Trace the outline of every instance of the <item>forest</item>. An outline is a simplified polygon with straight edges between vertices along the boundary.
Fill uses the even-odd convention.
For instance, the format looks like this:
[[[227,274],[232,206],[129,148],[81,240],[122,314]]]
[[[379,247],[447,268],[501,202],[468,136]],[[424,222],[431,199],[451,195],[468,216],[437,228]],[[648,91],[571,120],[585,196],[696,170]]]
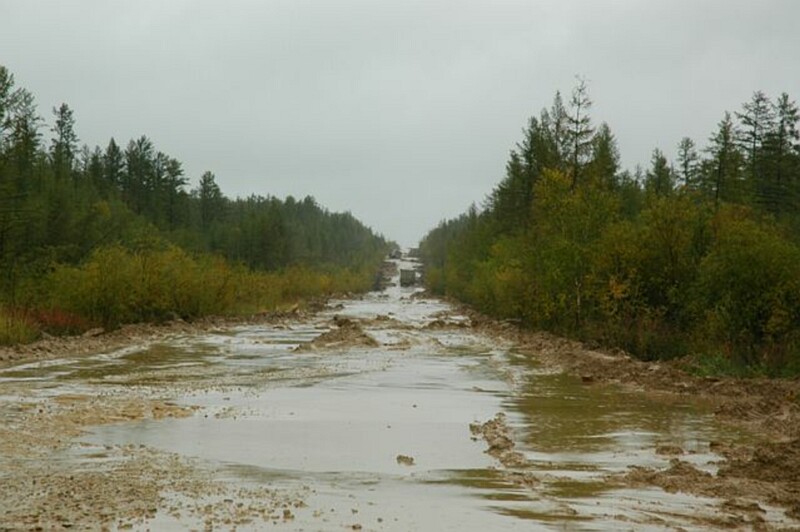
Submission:
[[[48,127],[28,89],[16,86],[12,72],[0,65],[0,344],[27,342],[46,334],[78,333],[93,327],[114,327],[123,323],[197,318],[201,316],[263,312],[315,296],[370,289],[389,244],[349,213],[330,213],[309,196],[301,200],[259,196],[232,199],[224,195],[211,171],[203,174],[193,189],[179,160],[159,150],[146,135],[119,145],[113,137],[104,148],[81,145],[73,111],[66,103],[53,108],[52,124]]]
[[[648,167],[622,170],[616,140],[609,125],[592,123],[592,103],[586,82],[579,79],[567,102],[557,92],[551,106],[529,120],[517,145],[511,150],[503,178],[481,204],[431,230],[420,243],[428,289],[460,300],[491,316],[609,348],[620,348],[644,360],[682,359],[698,374],[767,375],[798,375],[800,368],[800,145],[798,105],[786,93],[771,97],[758,90],[735,113],[726,112],[703,145],[684,137],[677,145],[677,159],[670,162],[660,149],[654,149]]]

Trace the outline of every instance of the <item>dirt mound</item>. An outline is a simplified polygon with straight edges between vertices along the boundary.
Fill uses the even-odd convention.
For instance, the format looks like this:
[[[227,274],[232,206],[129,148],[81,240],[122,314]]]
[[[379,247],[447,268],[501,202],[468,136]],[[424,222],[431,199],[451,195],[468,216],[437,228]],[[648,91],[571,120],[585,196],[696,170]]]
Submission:
[[[670,462],[670,467],[664,470],[660,470],[644,467],[633,466],[625,477],[626,481],[632,484],[654,485],[672,493],[680,491],[693,492],[700,486],[708,484],[713,478],[711,474],[700,470],[687,462],[674,458]]]
[[[482,424],[478,423],[470,424],[470,430],[475,437],[481,436],[488,444],[489,448],[486,452],[490,455],[496,458],[506,467],[524,467],[528,465],[528,462],[522,454],[513,450],[515,445],[511,437],[510,429],[506,422],[506,416],[502,413],[498,413],[494,418]]]
[[[770,482],[795,481],[800,488],[800,438],[787,442],[766,444],[755,449],[751,457],[730,460],[720,468],[719,475],[738,478],[746,478]]]
[[[720,467],[718,476],[736,483],[757,484],[769,488],[768,497],[769,502],[789,507],[787,514],[796,518],[800,517],[800,438],[791,441],[767,443],[754,448],[750,456],[738,457],[732,457]]]
[[[461,321],[450,321],[443,319],[435,319],[427,324],[424,328],[430,330],[457,329],[470,327],[468,323]]]
[[[683,455],[685,452],[680,446],[672,444],[662,444],[657,447],[655,451],[657,455],[668,456],[676,456]]]
[[[317,337],[312,341],[299,345],[296,351],[305,351],[321,349],[329,349],[357,347],[377,347],[381,344],[366,333],[358,323],[349,319],[336,316],[333,320],[333,328]]]
[[[745,520],[737,524],[757,524],[763,521],[761,515],[764,511],[755,500],[786,507],[786,515],[795,518],[800,517],[800,441],[795,440],[790,442],[776,443],[756,447],[748,457],[741,447],[724,447],[716,449],[725,454],[733,453],[736,457],[731,457],[721,466],[717,475],[713,475],[677,458],[672,459],[668,468],[662,470],[645,467],[632,467],[621,480],[624,485],[635,486],[657,486],[668,492],[683,492],[726,499],[721,507]]]

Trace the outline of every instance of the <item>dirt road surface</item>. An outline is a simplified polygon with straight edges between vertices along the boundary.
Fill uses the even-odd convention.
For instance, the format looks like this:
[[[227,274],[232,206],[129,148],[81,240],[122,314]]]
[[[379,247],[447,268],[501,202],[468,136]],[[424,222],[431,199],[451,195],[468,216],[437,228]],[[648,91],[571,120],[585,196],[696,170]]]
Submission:
[[[618,353],[603,353],[545,334],[525,333],[399,284],[396,277],[385,290],[358,298],[333,301],[318,312],[265,317],[246,322],[227,321],[138,327],[78,339],[50,340],[22,349],[0,351],[0,529],[261,530],[267,525],[286,530],[344,530],[719,529],[789,529],[800,526],[800,407],[797,381],[738,381],[689,377],[676,365],[640,363]],[[401,259],[396,266],[410,269],[415,265]]]

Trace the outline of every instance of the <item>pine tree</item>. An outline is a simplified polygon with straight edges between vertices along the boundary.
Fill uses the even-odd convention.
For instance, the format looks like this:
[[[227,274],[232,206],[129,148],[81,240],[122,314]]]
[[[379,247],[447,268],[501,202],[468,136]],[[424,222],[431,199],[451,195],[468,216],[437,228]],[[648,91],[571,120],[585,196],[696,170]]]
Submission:
[[[697,180],[699,168],[699,156],[694,141],[688,137],[683,137],[678,145],[678,167],[680,174],[680,178],[684,187],[690,190],[698,188]]]
[[[18,89],[15,93],[14,105],[8,121],[10,125],[10,134],[8,152],[15,168],[18,184],[21,189],[27,189],[40,144],[41,132],[40,134],[41,118],[37,112],[33,95],[25,89]]]
[[[113,138],[111,138],[104,153],[103,158],[104,179],[109,187],[120,191],[125,180],[124,174],[125,170],[125,158],[121,150]]]
[[[221,218],[224,205],[224,199],[220,189],[215,180],[215,176],[212,172],[206,171],[201,178],[199,187],[197,190],[197,195],[199,199],[201,224],[203,230],[208,230],[213,222]]]
[[[574,190],[579,183],[581,171],[591,153],[593,130],[589,113],[592,103],[588,94],[588,88],[585,80],[579,77],[578,84],[573,90],[570,102],[570,112],[567,116],[567,137],[569,141],[569,155],[571,179],[571,189]]]
[[[710,144],[706,149],[711,157],[704,176],[704,188],[710,191],[717,206],[721,201],[736,198],[742,158],[736,143],[736,131],[730,113],[726,112],[723,119],[718,125],[716,133],[709,139]]]
[[[145,135],[138,139],[130,141],[125,152],[125,160],[126,170],[121,188],[123,198],[131,209],[138,214],[142,214],[147,207],[148,189],[152,181],[154,154],[155,149],[152,143]]]
[[[587,165],[586,172],[589,180],[602,186],[609,189],[613,189],[617,187],[618,183],[618,174],[620,167],[620,157],[616,140],[608,124],[604,122],[600,126],[597,131],[592,140],[592,152],[591,159]]]
[[[645,189],[650,193],[658,197],[670,195],[674,188],[674,178],[673,173],[663,152],[657,148],[653,150],[651,160],[651,168],[647,173],[645,179]]]
[[[542,161],[546,168],[558,169],[566,172],[569,151],[570,139],[568,133],[568,116],[560,91],[556,91],[550,110],[542,110],[540,121],[543,133],[546,135],[549,156],[547,161]]]
[[[737,139],[742,150],[746,155],[747,166],[749,171],[749,177],[755,184],[763,180],[761,153],[765,135],[774,128],[774,113],[772,105],[767,96],[761,91],[756,91],[749,102],[743,103],[743,112],[737,112],[736,116],[742,124]]]
[[[800,117],[796,103],[789,98],[788,94],[782,93],[773,106],[774,118],[774,127],[765,135],[764,146],[765,165],[772,206],[775,212],[783,212],[793,208],[797,202],[800,174],[800,163],[798,149],[800,149],[800,132],[798,132],[798,121]]]
[[[0,154],[4,153],[6,146],[6,139],[8,132],[12,127],[11,118],[12,113],[15,103],[18,98],[18,93],[14,87],[15,83],[13,74],[5,67],[0,64]]]
[[[66,103],[62,103],[58,108],[53,108],[53,112],[55,116],[55,123],[51,130],[54,136],[51,142],[51,149],[50,153],[53,163],[56,178],[64,178],[69,177],[72,172],[78,148],[78,138],[75,132],[75,123],[73,112]]]

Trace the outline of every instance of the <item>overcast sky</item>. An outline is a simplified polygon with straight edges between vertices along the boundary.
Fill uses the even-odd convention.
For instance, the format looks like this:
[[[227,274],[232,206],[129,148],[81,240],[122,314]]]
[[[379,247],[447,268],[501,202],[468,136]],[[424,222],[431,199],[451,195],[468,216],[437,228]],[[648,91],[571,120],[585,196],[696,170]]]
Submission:
[[[65,101],[74,109],[81,143],[105,146],[112,135],[120,144],[146,133],[162,151],[182,161],[193,187],[204,170],[212,170],[226,195],[311,195],[330,210],[348,210],[385,236],[411,246],[441,219],[459,214],[472,202],[481,202],[504,173],[504,164],[528,117],[549,106],[557,89],[568,95],[578,74],[588,79],[595,122],[607,121],[618,139],[625,167],[648,163],[653,147],[661,147],[671,158],[682,135],[703,144],[726,110],[736,111],[755,89],[800,98],[800,1],[732,0],[506,1],[380,0],[146,1],[68,1],[0,0],[0,61],[15,74],[17,84],[32,91],[50,127],[53,107]]]

